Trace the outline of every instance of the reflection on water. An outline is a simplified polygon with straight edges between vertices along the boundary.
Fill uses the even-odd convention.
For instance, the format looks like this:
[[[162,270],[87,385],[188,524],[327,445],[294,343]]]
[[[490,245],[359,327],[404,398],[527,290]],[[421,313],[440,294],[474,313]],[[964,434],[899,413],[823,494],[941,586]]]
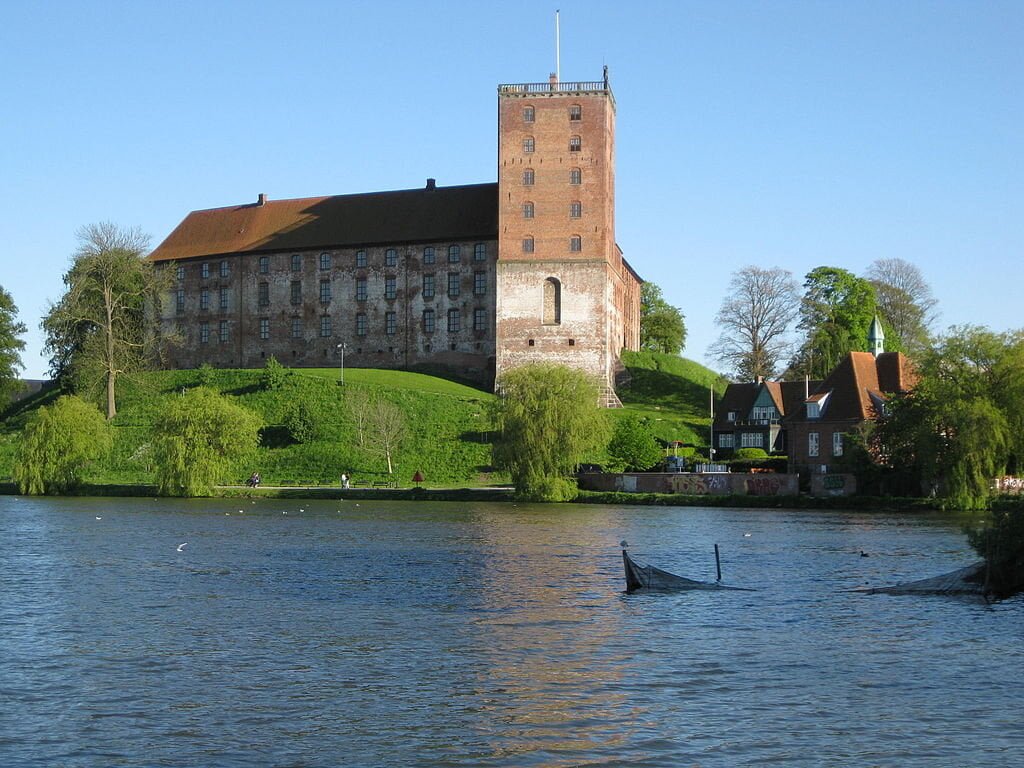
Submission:
[[[849,594],[843,589],[933,575],[973,559],[955,520],[932,516],[903,517],[773,510],[250,501],[46,500],[0,497],[0,765],[395,765],[508,766],[639,765],[1014,765],[1024,760],[1024,739],[1017,724],[1024,603],[1016,599],[990,607],[966,601]],[[625,537],[644,560],[692,578],[714,579],[713,544],[721,544],[725,580],[760,591],[625,596],[618,542]]]

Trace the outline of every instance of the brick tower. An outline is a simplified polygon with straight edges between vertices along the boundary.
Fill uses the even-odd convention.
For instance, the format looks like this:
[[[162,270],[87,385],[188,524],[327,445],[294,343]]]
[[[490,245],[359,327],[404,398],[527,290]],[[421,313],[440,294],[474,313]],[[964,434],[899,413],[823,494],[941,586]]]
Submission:
[[[496,374],[527,362],[555,362],[580,368],[597,377],[604,386],[606,405],[618,405],[614,390],[620,350],[639,348],[639,278],[624,260],[616,243],[614,219],[615,105],[606,70],[602,82],[559,82],[553,74],[548,82],[498,86],[498,239],[496,309]]]

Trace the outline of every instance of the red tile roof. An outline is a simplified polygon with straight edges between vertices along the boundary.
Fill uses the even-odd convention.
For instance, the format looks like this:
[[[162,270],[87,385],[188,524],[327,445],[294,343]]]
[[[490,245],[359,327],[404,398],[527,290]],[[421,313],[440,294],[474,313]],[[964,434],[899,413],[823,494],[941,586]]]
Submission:
[[[497,238],[497,183],[283,200],[191,212],[149,257],[154,262],[227,254],[369,245],[381,243],[423,242]]]
[[[809,402],[819,401],[824,396],[828,395],[819,420],[833,421],[874,419],[876,415],[872,397],[884,399],[886,395],[909,390],[916,379],[909,361],[902,353],[893,352],[883,353],[876,358],[869,352],[850,352],[812,393]],[[793,420],[806,420],[806,409],[798,410],[791,415]]]

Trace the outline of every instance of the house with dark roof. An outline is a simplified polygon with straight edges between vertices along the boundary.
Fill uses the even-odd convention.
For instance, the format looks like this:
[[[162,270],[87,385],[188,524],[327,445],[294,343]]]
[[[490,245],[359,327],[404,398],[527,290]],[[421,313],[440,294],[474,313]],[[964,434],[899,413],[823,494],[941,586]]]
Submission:
[[[784,417],[797,411],[807,396],[810,387],[817,386],[820,382],[760,381],[754,382],[730,383],[727,387],[713,420],[713,445],[716,451],[716,458],[722,459],[729,458],[738,448],[759,448],[770,454],[785,454],[787,450],[787,435],[784,426]]]
[[[498,182],[441,188],[431,179],[420,189],[275,200],[261,193],[255,202],[191,212],[148,257],[161,268],[172,271],[174,285],[160,312],[169,366],[261,367],[271,355],[287,366],[333,366],[438,370],[490,384],[504,371],[527,362],[554,362],[586,370],[604,384],[606,405],[619,404],[613,388],[622,349],[639,349],[640,280],[616,244],[614,225],[615,102],[606,73],[601,81],[510,84],[498,86]]]

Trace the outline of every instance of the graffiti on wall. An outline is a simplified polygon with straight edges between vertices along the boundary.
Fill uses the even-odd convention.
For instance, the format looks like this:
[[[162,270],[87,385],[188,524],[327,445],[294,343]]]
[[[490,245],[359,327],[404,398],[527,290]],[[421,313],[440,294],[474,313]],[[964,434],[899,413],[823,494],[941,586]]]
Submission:
[[[728,475],[715,475],[679,474],[671,477],[669,481],[672,492],[680,494],[692,495],[727,494],[730,490]]]
[[[777,495],[783,487],[783,485],[779,478],[768,475],[749,477],[745,479],[746,492],[750,495]]]

